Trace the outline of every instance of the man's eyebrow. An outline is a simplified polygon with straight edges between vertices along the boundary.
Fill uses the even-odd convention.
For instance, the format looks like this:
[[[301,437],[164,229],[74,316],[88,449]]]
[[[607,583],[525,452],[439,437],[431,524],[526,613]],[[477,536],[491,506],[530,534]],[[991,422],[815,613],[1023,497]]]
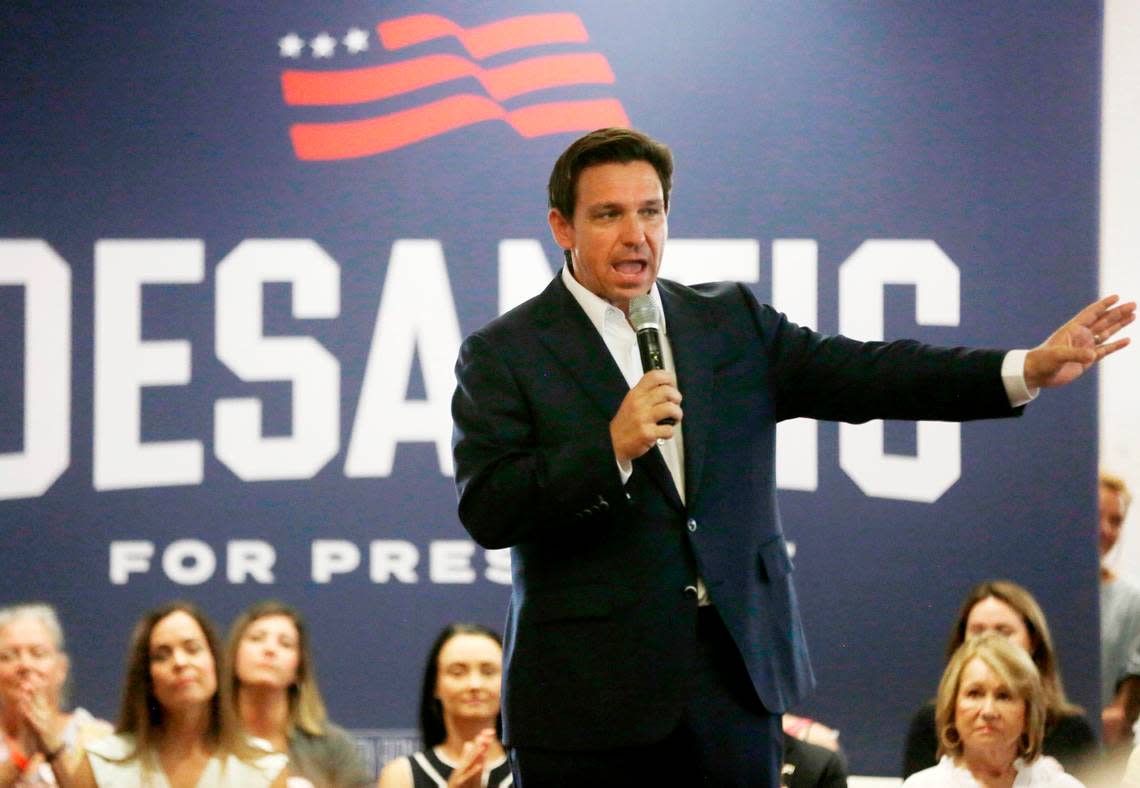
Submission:
[[[623,203],[614,201],[608,201],[588,205],[587,210],[595,212],[612,209],[622,209],[626,206]],[[663,207],[665,201],[660,198],[654,198],[645,200],[638,204],[638,207]]]

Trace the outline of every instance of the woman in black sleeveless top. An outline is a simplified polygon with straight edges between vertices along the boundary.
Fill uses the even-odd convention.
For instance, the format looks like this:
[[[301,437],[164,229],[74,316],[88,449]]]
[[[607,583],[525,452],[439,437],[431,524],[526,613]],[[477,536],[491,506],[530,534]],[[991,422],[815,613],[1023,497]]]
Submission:
[[[444,629],[433,644],[425,669],[420,708],[420,724],[424,749],[410,756],[397,759],[386,765],[380,775],[379,788],[502,788],[513,784],[509,763],[498,734],[502,659],[501,640],[495,632],[478,624],[452,624]]]

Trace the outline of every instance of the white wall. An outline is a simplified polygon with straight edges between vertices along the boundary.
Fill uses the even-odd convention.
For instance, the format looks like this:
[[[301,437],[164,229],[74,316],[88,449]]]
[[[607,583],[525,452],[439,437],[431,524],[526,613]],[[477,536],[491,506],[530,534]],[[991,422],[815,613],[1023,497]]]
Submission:
[[[1101,220],[1100,237],[1101,293],[1119,293],[1130,300],[1140,299],[1140,45],[1140,3],[1135,0],[1106,0],[1105,19],[1101,185]],[[1109,360],[1100,369],[1100,466],[1124,477],[1135,497],[1140,491],[1140,333],[1133,327],[1125,333],[1132,335],[1135,344]],[[1111,558],[1122,572],[1140,580],[1140,505],[1134,505],[1127,519],[1119,546]],[[1090,529],[1096,523],[1090,516]]]

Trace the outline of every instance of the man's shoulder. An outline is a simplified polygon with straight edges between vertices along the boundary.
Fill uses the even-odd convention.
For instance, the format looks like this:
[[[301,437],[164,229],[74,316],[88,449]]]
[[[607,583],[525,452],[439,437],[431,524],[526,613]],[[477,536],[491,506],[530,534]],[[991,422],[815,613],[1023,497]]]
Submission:
[[[538,325],[549,323],[551,318],[575,303],[562,281],[559,274],[542,291],[489,321],[471,333],[468,338],[495,339],[516,336],[521,332]]]
[[[657,283],[658,289],[669,296],[702,301],[739,302],[743,300],[746,289],[741,283],[732,281],[720,281],[689,284],[684,284],[670,279],[658,278]]]

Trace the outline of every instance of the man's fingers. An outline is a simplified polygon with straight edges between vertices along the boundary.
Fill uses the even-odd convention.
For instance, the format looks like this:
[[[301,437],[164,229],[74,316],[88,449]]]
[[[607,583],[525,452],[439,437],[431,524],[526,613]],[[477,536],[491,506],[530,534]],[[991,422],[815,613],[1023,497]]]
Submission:
[[[1106,297],[1082,310],[1070,322],[1085,326],[1095,332],[1104,330],[1115,324],[1130,320],[1135,312],[1136,306],[1135,302],[1116,304],[1120,297],[1114,294]]]
[[[1119,295],[1115,294],[1111,294],[1100,299],[1081,310],[1075,317],[1084,325],[1090,325],[1107,312],[1119,299]]]
[[[674,402],[662,402],[653,407],[652,412],[652,420],[655,424],[659,424],[666,419],[673,419],[674,424],[679,424],[683,417],[683,412],[679,405]]]
[[[666,370],[652,370],[645,373],[634,388],[651,389],[663,385],[676,386],[676,378],[674,373]]]
[[[1111,343],[1099,345],[1096,349],[1097,358],[1101,359],[1117,351],[1130,344],[1131,339],[1126,337]]]
[[[1118,308],[1098,319],[1090,328],[1100,341],[1111,336],[1135,320],[1135,304],[1130,304]]]

